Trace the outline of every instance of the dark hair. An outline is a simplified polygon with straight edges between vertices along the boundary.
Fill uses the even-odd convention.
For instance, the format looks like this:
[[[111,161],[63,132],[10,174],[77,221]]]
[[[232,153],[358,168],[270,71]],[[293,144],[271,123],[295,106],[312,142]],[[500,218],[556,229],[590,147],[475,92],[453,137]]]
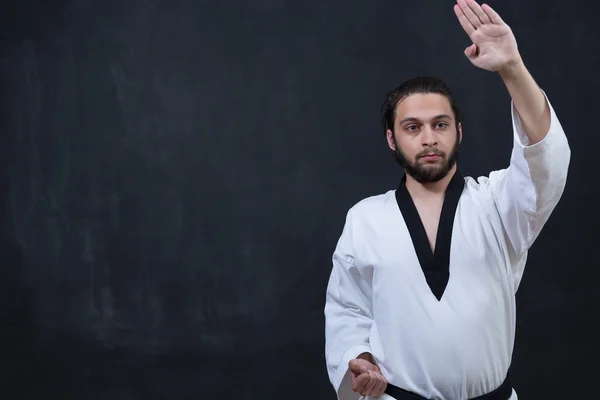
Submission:
[[[444,96],[448,99],[456,121],[456,125],[458,130],[458,125],[463,120],[462,115],[449,87],[439,78],[428,76],[419,76],[406,81],[396,88],[387,93],[385,100],[382,107],[382,121],[384,134],[389,128],[393,133],[394,129],[394,123],[396,116],[396,107],[401,100],[410,95],[420,93],[436,93]]]

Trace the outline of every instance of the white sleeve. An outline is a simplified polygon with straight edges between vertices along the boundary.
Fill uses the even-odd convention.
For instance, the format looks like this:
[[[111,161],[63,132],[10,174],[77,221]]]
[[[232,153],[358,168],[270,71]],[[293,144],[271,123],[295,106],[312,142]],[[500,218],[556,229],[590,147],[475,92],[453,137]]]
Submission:
[[[512,101],[511,109],[514,143],[509,167],[505,170],[495,171],[490,174],[490,183],[505,234],[508,238],[514,254],[517,258],[522,257],[528,250],[538,236],[562,196],[565,187],[571,153],[567,138],[553,108],[544,92],[545,97],[551,113],[551,121],[549,130],[545,138],[536,144],[530,145],[519,116]]]
[[[333,265],[326,292],[325,313],[325,353],[327,369],[330,381],[340,400],[360,399],[360,395],[352,391],[348,362],[362,353],[371,351],[369,344],[369,334],[373,319],[371,303],[371,286],[364,280],[354,262],[355,257],[354,252],[351,210],[347,216],[344,228],[332,257]]]

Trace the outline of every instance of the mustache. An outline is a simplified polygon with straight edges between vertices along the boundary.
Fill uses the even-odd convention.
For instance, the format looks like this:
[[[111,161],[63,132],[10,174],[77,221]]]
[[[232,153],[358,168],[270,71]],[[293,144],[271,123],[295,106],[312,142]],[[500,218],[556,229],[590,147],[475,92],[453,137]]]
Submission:
[[[429,149],[417,154],[416,158],[418,159],[427,156],[435,155],[438,156],[445,157],[446,155],[445,153],[437,149]]]

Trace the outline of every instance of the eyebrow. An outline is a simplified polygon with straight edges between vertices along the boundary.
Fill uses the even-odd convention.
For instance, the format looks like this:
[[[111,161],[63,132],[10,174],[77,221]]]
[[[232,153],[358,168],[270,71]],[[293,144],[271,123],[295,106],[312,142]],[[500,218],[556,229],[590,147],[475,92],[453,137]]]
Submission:
[[[406,117],[399,121],[399,125],[400,124],[407,122],[421,122],[421,120],[417,118],[413,117]],[[432,118],[432,120],[447,119],[451,119],[451,116],[447,114],[439,114],[441,115],[436,115],[436,116]]]

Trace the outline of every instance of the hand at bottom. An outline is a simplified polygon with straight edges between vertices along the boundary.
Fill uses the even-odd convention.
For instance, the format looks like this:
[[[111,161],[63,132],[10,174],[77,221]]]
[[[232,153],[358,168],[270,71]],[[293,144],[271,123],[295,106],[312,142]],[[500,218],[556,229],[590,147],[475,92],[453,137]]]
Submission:
[[[384,392],[387,386],[387,381],[384,376],[383,376],[379,367],[364,359],[354,359],[349,362],[349,367],[352,374],[352,390],[364,396],[381,396]]]

